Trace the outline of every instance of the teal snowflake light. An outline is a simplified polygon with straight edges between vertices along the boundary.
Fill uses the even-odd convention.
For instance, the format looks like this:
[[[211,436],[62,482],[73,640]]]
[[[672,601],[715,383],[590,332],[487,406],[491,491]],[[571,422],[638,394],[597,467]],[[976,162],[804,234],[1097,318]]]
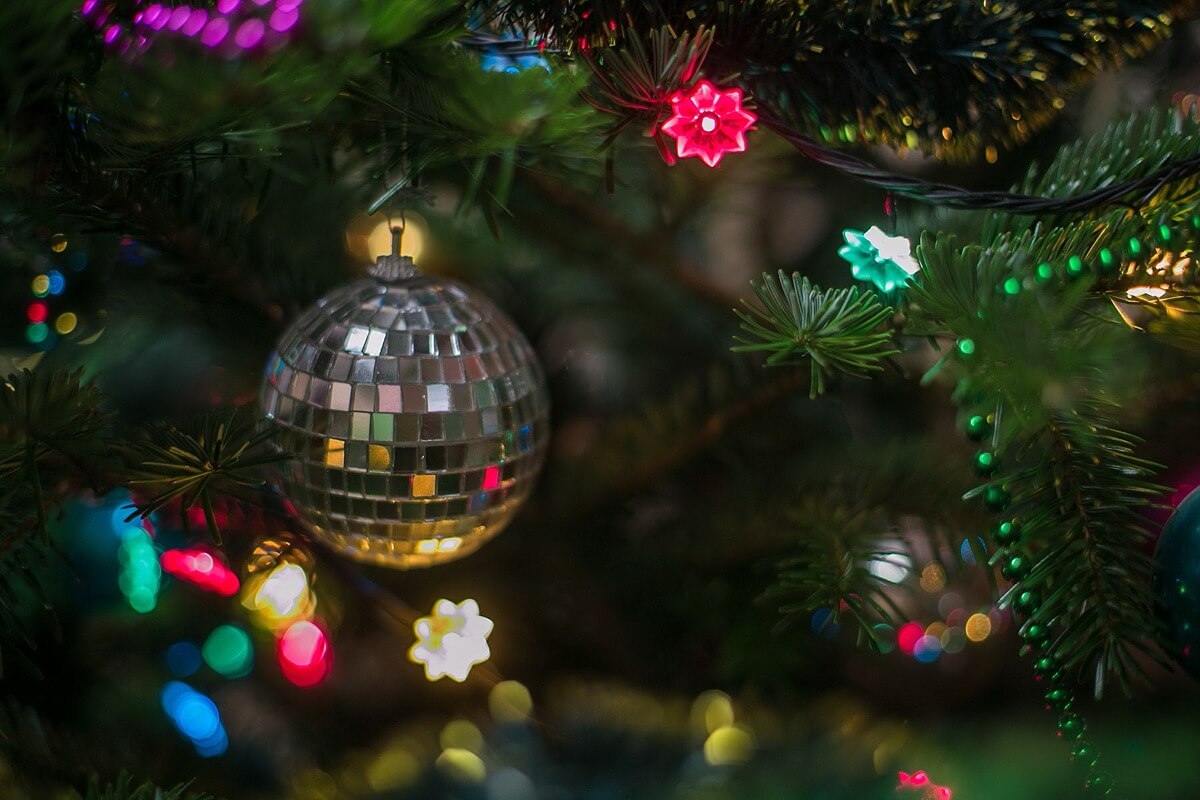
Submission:
[[[902,236],[889,236],[875,225],[865,232],[848,229],[842,231],[846,244],[839,248],[838,254],[850,264],[853,277],[859,280],[870,282],[883,291],[892,291],[904,285],[920,268],[912,254],[910,242]]]

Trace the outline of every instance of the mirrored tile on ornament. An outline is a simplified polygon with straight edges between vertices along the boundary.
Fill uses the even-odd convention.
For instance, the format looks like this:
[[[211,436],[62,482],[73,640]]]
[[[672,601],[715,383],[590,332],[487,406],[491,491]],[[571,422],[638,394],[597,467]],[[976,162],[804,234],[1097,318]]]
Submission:
[[[371,414],[368,412],[352,412],[350,440],[365,441],[370,438],[370,424]]]
[[[407,413],[423,412],[427,410],[426,389],[425,385],[415,384],[402,384],[403,410]]]
[[[367,339],[363,347],[363,351],[364,355],[373,356],[378,356],[382,353],[385,343],[385,331],[377,328],[372,328],[368,334]]]
[[[352,388],[349,383],[341,382],[332,382],[330,388],[330,393],[328,406],[331,410],[340,411],[349,411],[351,402]]]
[[[464,414],[460,412],[455,411],[443,414],[444,435],[446,440],[451,441],[460,441],[465,438]]]
[[[421,428],[420,437],[422,441],[436,441],[442,439],[443,435],[443,427],[441,415],[435,414],[423,414],[421,417]]]
[[[402,411],[402,390],[400,386],[396,385],[381,385],[377,387],[378,389],[378,398],[380,411],[392,413],[396,413]]]
[[[376,359],[376,367],[374,379],[377,384],[395,384],[399,382],[399,370],[397,359],[389,356],[383,356]]]
[[[374,382],[375,366],[376,360],[372,357],[361,357],[355,359],[352,374],[352,380],[359,383],[367,384]]]
[[[445,384],[435,384],[427,386],[427,403],[428,411],[433,412],[445,412],[450,410],[451,404],[450,387]]]
[[[369,383],[353,384],[353,409],[360,411],[372,411],[377,410],[377,387]]]

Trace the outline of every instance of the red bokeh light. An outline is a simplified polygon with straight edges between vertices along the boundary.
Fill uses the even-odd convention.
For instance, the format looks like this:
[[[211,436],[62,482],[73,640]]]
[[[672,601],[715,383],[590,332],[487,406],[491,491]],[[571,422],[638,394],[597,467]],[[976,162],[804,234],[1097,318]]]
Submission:
[[[301,687],[314,686],[324,680],[329,674],[332,658],[332,652],[328,638],[323,630],[313,622],[300,620],[289,626],[277,642],[277,658],[283,675],[290,682]]]
[[[48,308],[46,304],[42,302],[32,302],[27,309],[27,318],[32,323],[44,323],[48,316]]]
[[[240,584],[236,574],[232,571],[210,551],[203,549],[177,549],[165,551],[160,558],[162,569],[169,574],[179,579],[187,581],[201,588],[226,597],[231,596],[237,592]]]
[[[897,634],[897,645],[900,650],[906,654],[912,655],[918,642],[924,634],[924,630],[920,624],[915,622],[909,622],[899,628]]]

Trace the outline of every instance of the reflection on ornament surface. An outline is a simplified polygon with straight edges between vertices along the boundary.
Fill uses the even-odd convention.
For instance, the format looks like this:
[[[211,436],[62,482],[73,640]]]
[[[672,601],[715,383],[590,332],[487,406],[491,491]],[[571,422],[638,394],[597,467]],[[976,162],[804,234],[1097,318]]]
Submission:
[[[1200,679],[1200,489],[1192,491],[1178,506],[1165,525],[1154,553],[1152,577],[1152,586],[1160,613],[1167,623],[1168,636],[1174,658],[1194,678]]]
[[[480,615],[478,604],[471,598],[458,603],[443,599],[436,602],[430,616],[418,619],[414,625],[416,641],[408,653],[412,662],[424,665],[426,678],[432,682],[446,676],[458,682],[465,681],[473,666],[485,662],[490,656],[490,650],[486,640],[494,628],[492,620]]]
[[[419,276],[408,259],[380,258],[368,278],[334,291],[300,316],[284,335],[268,363],[261,398],[262,412],[281,430],[277,445],[297,456],[282,467],[283,491],[320,537],[359,560],[403,568],[441,563],[474,551],[503,528],[529,494],[543,461],[548,435],[548,398],[542,373],[533,350],[514,324],[484,297],[452,281]]]

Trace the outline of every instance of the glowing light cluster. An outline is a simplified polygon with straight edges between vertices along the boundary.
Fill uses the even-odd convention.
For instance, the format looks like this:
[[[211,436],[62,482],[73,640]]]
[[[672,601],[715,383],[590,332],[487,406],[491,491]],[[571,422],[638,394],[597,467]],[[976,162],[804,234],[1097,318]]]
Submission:
[[[435,681],[447,676],[458,682],[465,681],[473,666],[485,662],[490,656],[490,650],[486,641],[494,626],[491,620],[482,616],[475,600],[468,599],[457,604],[444,598],[435,602],[431,615],[417,620],[413,625],[416,641],[409,651],[409,659],[424,666],[427,681]]]
[[[156,607],[161,581],[161,572],[157,550],[149,533],[141,527],[127,526],[119,530],[122,541],[118,551],[119,569],[118,586],[132,608],[139,613],[148,613]]]
[[[332,664],[332,650],[327,636],[324,630],[312,621],[301,620],[291,624],[277,641],[277,659],[284,677],[296,686],[309,687],[319,684],[328,677]]]
[[[702,749],[706,763],[712,766],[733,766],[745,763],[751,759],[756,748],[755,736],[748,726],[735,722],[735,712],[731,698],[722,691],[708,691],[701,694],[692,705],[693,726],[702,727],[706,736]]]
[[[184,737],[191,741],[198,754],[204,757],[219,756],[227,750],[229,741],[221,720],[219,710],[210,698],[180,681],[170,681],[161,692],[161,702],[164,710],[175,726]]]
[[[195,548],[191,549],[175,549],[164,552],[161,557],[161,568],[172,576],[191,583],[205,590],[227,597],[236,593],[239,587],[238,577],[213,553],[206,549]]]
[[[710,167],[716,167],[725,154],[746,151],[746,133],[755,123],[757,116],[742,108],[743,97],[740,89],[721,90],[706,80],[701,80],[687,92],[680,91],[671,96],[672,116],[660,129],[662,133],[675,139],[677,157],[697,157]]]
[[[897,791],[914,790],[920,793],[923,800],[952,800],[953,794],[949,787],[936,784],[931,781],[925,771],[918,771],[911,774],[901,771],[898,775]]]
[[[895,632],[895,647],[921,663],[934,663],[944,654],[952,655],[963,651],[968,643],[980,643],[1005,626],[1007,617],[997,608],[970,614],[963,608],[953,608],[947,615],[945,621],[937,620],[925,626],[918,622],[907,622]],[[881,652],[890,652],[891,644],[887,637],[890,627],[885,624],[875,626],[876,641]]]
[[[242,605],[251,612],[256,623],[269,630],[281,629],[300,619],[311,619],[316,607],[316,597],[311,588],[308,574],[302,565],[284,561],[264,573],[253,574],[247,579],[242,592]]]
[[[302,0],[254,0],[250,3],[239,0],[218,0],[214,8],[195,8],[188,5],[173,5],[155,2],[146,4],[141,0],[134,0],[133,6],[137,9],[127,21],[114,17],[118,4],[112,0],[83,0],[80,14],[92,22],[94,28],[101,33],[105,44],[122,52],[146,50],[154,39],[165,36],[173,36],[196,41],[209,48],[220,48],[229,54],[282,44],[300,22]]]

